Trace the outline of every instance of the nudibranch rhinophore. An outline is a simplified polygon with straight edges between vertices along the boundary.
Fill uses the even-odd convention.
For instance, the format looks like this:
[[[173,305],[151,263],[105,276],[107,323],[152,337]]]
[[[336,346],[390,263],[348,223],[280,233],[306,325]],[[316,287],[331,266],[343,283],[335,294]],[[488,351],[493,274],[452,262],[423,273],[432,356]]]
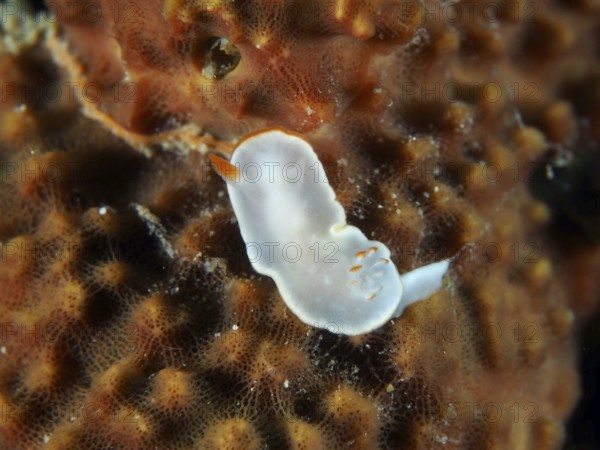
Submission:
[[[381,242],[370,240],[356,227],[346,224],[346,215],[327,180],[323,167],[310,144],[300,137],[279,129],[269,129],[249,136],[238,144],[230,161],[212,154],[210,158],[214,168],[226,181],[229,195],[252,266],[258,272],[273,278],[284,301],[291,311],[306,324],[347,335],[360,335],[378,328],[392,318],[399,316],[407,306],[416,301],[428,298],[441,287],[443,277],[448,270],[449,260],[444,260],[418,268],[400,276],[390,257],[390,250]]]

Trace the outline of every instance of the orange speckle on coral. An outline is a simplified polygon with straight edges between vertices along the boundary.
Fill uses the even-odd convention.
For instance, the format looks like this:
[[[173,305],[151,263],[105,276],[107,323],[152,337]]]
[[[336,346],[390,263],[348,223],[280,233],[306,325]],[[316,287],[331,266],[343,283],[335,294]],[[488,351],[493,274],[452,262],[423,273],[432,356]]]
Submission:
[[[260,382],[261,385],[269,389],[279,389],[283,386],[285,381],[292,382],[303,376],[308,376],[309,362],[304,352],[293,346],[286,345],[281,347],[272,342],[265,341],[258,347],[256,355],[251,364],[251,368],[249,378],[252,382]]]
[[[25,387],[31,392],[44,392],[53,388],[58,380],[58,376],[59,368],[55,350],[50,347],[43,347],[41,351],[34,356],[27,368],[25,373],[24,382]],[[42,340],[41,332],[38,340]],[[45,339],[47,336],[43,336]]]
[[[166,368],[159,371],[154,380],[153,395],[159,407],[163,408],[169,411],[180,411],[184,409],[190,409],[193,405],[194,399],[193,386],[189,374],[183,371],[170,368]]]
[[[202,437],[203,447],[209,450],[234,450],[241,448],[252,450],[258,450],[263,448],[263,442],[253,424],[244,419],[224,419],[213,424],[204,432]]]
[[[296,450],[310,450],[315,449],[328,448],[325,437],[319,427],[316,425],[304,422],[300,420],[293,420],[289,422],[288,427],[290,438],[291,449]]]
[[[124,284],[127,279],[131,274],[130,268],[124,263],[120,261],[110,261],[100,264],[93,269],[93,279],[101,286],[110,289],[117,289]]]
[[[328,411],[332,416],[333,423],[343,441],[349,443],[351,442],[359,448],[377,448],[377,435],[367,430],[377,429],[378,420],[377,407],[376,402],[347,386],[341,386],[325,397],[324,402]]]

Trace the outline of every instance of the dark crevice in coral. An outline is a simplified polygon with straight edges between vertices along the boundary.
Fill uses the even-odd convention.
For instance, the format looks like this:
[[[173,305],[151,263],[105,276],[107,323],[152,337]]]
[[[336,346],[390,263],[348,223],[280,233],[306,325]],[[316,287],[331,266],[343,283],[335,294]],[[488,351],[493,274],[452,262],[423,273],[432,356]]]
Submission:
[[[414,425],[408,421],[396,421],[389,424],[386,424],[381,431],[379,437],[379,442],[385,449],[402,450],[409,450],[415,448],[416,442],[411,441],[408,437]]]
[[[483,307],[477,297],[477,293],[472,289],[468,287],[464,287],[460,289],[459,296],[463,300],[462,305],[463,311],[467,318],[467,322],[478,325],[486,323],[482,309]],[[489,346],[485,340],[484,333],[474,333],[469,339],[468,345],[472,348],[480,364],[487,368],[493,368],[496,363],[496,357],[493,353],[493,349]]]
[[[124,306],[122,300],[113,292],[107,289],[99,289],[89,294],[86,300],[84,312],[84,319],[91,327],[96,328],[111,326],[113,321],[124,312]]]
[[[365,158],[373,162],[375,167],[389,170],[391,172],[393,167],[403,164],[406,160],[405,156],[402,152],[402,143],[394,139],[387,137],[382,133],[373,133],[369,134],[361,134],[356,143],[355,143],[360,149]]]
[[[560,88],[560,96],[569,100],[574,107],[578,115],[585,117],[592,114],[596,105],[597,99],[600,94],[600,69],[597,68],[595,71],[590,71],[567,79]],[[600,25],[598,31],[598,37],[600,41]],[[600,43],[598,47],[600,53]]]
[[[383,427],[378,440],[383,444],[384,448],[401,450],[406,449],[412,449],[418,447],[419,443],[423,444],[423,438],[420,434],[420,423],[431,423],[435,419],[439,420],[439,414],[445,410],[434,399],[435,397],[432,392],[428,392],[424,380],[419,377],[414,377],[396,384],[389,409],[392,414],[391,420]]]
[[[210,368],[202,374],[202,380],[216,397],[216,400],[222,405],[221,410],[225,414],[227,409],[227,405],[234,405],[241,400],[244,394],[247,390],[247,385],[240,373],[227,372],[216,368]]]
[[[263,410],[264,413],[260,415],[256,423],[258,431],[264,439],[265,447],[270,449],[289,448],[289,442],[286,428],[285,415],[283,421],[272,409],[271,411]]]
[[[432,205],[433,199],[432,192],[433,190],[430,183],[430,179],[424,175],[423,171],[421,172],[412,172],[403,177],[402,181],[402,185],[408,201],[426,209],[430,209]]]
[[[540,162],[530,179],[529,186],[532,194],[549,205],[553,215],[549,233],[548,243],[556,247],[565,255],[574,255],[579,249],[600,245],[600,147],[592,141],[575,152],[568,154],[551,151]],[[600,443],[600,436],[597,432],[600,427],[597,412],[600,408],[600,397],[597,383],[600,378],[600,337],[598,333],[600,320],[600,310],[594,315],[579,333],[579,369],[583,394],[579,403],[567,422],[566,431],[565,450],[572,450],[587,448],[596,448]],[[587,90],[580,91],[572,86],[568,91],[575,102],[576,107],[582,111],[587,110]]]
[[[428,134],[440,131],[440,126],[443,122],[450,103],[437,101],[423,102],[411,101],[413,102],[407,102],[401,106],[399,117],[399,122],[404,124],[411,135]]]
[[[45,3],[44,0],[29,0],[26,2],[30,5],[34,12],[39,13],[44,13],[49,11],[48,8]]]
[[[8,83],[5,87],[5,100],[12,100],[10,93],[14,92],[18,97],[19,103],[23,103],[34,112],[39,112],[40,110],[55,109],[56,105],[63,101],[63,96],[61,91],[64,87],[60,71],[52,61],[50,54],[46,51],[38,47],[34,46],[29,48],[18,55],[14,60],[15,67],[22,75],[18,87],[16,83]]]
[[[212,336],[218,331],[219,327],[223,320],[222,306],[220,300],[220,296],[214,293],[211,299],[207,299],[187,298],[186,300],[191,307],[189,312],[190,318],[178,333],[178,336],[172,341],[182,344],[178,347],[184,352],[189,352],[189,348],[193,342],[207,339]]]
[[[565,450],[575,450],[600,448],[600,418],[598,414],[600,408],[600,308],[583,329],[579,337],[580,346],[579,363],[579,370],[583,394],[577,406],[566,425],[566,435]]]
[[[325,394],[318,389],[313,388],[309,388],[300,392],[295,396],[292,409],[293,414],[300,420],[313,424],[316,424],[325,418],[326,412],[322,400]]]
[[[55,139],[76,122],[79,111],[79,105],[73,97],[72,87],[67,86],[58,67],[54,63],[50,54],[39,46],[32,46],[25,49],[17,56],[13,58],[13,67],[20,75],[18,82],[3,81],[3,102],[9,104],[13,102],[28,111],[35,122],[37,129],[27,137],[35,142],[35,137],[42,136],[44,144],[51,149]]]
[[[498,51],[494,51],[494,36],[488,31],[472,25],[466,27],[461,37],[461,42],[459,52],[461,59],[465,62],[474,66],[488,64],[493,61],[498,57]]]
[[[574,153],[561,153],[551,152],[541,161],[529,179],[529,187],[533,195],[547,204],[553,212],[553,227],[557,240],[563,240],[572,241],[572,236],[578,236],[582,233],[592,241],[600,243],[600,145],[590,148],[582,149]]]
[[[235,275],[244,278],[252,276],[255,272],[250,263],[247,257],[246,246],[240,234],[238,223],[229,221],[224,223],[221,222],[218,227],[215,227],[214,234],[206,238],[206,244],[204,253],[209,256],[224,258],[227,262],[227,267],[230,272]]]
[[[483,160],[485,155],[485,148],[479,141],[475,140],[465,140],[461,146],[461,151],[471,162],[471,163],[475,164]],[[464,174],[466,176],[470,175],[468,171],[463,169],[459,172]],[[449,172],[454,174],[454,168]],[[455,165],[458,165],[457,162],[454,162]],[[458,168],[461,169],[460,165]]]
[[[164,442],[166,447],[171,448],[176,448],[180,446],[183,448],[194,448],[194,440],[191,434],[188,420],[184,417],[182,413],[175,412],[171,415],[166,414],[162,411],[154,413],[158,428],[157,433],[160,437],[161,442]]]
[[[21,406],[20,412],[22,419],[25,423],[36,424],[35,426],[41,428],[47,426],[57,419],[55,416],[57,409],[54,399],[44,395],[39,395],[33,394],[28,397],[27,402]]]
[[[434,211],[427,216],[427,230],[421,242],[419,253],[420,259],[424,262],[432,262],[451,257],[457,254],[464,244],[463,240],[464,228],[462,221],[458,213],[451,213],[439,214]]]
[[[197,185],[186,183],[169,190],[165,190],[161,195],[160,200],[160,205],[156,205],[156,208],[150,211],[159,217],[163,225],[170,231],[175,231],[180,229],[190,217],[194,217],[199,205],[206,203],[203,198],[203,194]]]
[[[335,367],[336,376],[341,375],[345,379],[359,386],[366,392],[379,386],[386,385],[393,382],[398,372],[391,362],[389,353],[384,340],[372,339],[360,346],[351,343],[348,337],[341,336],[325,331],[319,331],[315,336],[315,343],[312,347],[311,358],[319,361],[319,367]]]
[[[79,340],[82,334],[82,330],[80,326],[75,326],[72,328],[64,330],[60,330],[61,335],[57,337],[55,342],[51,342],[53,347],[57,349],[56,354],[60,356],[59,366],[60,370],[57,380],[61,392],[75,391],[78,387],[83,386],[89,387],[91,381],[87,372],[84,361],[79,352],[81,349],[80,345],[81,341]]]
[[[75,204],[84,210],[94,206],[111,206],[118,209],[123,209],[129,206],[130,199],[136,187],[136,181],[146,164],[145,158],[141,155],[116,142],[114,147],[90,148],[83,152],[71,152],[70,164],[64,173],[65,183],[69,188],[65,191],[70,196],[64,201],[70,204]]]
[[[151,164],[145,167],[142,174],[137,180],[137,194],[135,201],[148,208],[150,212],[158,217],[162,225],[170,235],[177,234],[188,222],[204,217],[208,213],[204,208],[209,205],[215,208],[228,205],[223,197],[217,197],[218,190],[223,188],[221,178],[215,173],[207,159],[199,154],[185,155],[165,149],[157,149],[153,155]]]
[[[523,30],[519,46],[515,55],[522,65],[526,67],[532,64],[546,62],[551,59],[558,56],[561,52],[560,44],[562,39],[560,32],[556,25],[545,18],[537,16],[535,19],[527,21]]]
[[[86,301],[84,316],[86,321],[90,326],[95,328],[111,326],[115,319],[123,313],[123,304],[119,297],[111,291],[104,289],[98,289],[96,292],[90,293]]]

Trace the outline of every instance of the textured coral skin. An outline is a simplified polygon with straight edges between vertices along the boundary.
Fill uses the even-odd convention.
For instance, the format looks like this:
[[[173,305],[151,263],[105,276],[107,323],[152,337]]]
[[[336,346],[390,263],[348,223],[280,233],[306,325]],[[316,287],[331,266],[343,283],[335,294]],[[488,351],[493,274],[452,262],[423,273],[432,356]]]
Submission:
[[[550,207],[532,197],[525,180],[530,168],[542,162],[559,167],[558,155],[576,157],[578,147],[597,155],[600,124],[600,74],[593,3],[506,2],[496,21],[483,20],[483,3],[457,21],[436,13],[436,4],[393,1],[346,1],[200,2],[171,0],[127,3],[101,2],[101,20],[91,22],[82,8],[62,17],[61,34],[50,24],[48,34],[20,37],[14,50],[2,43],[0,81],[35,88],[63,82],[92,83],[103,92],[98,101],[88,101],[80,89],[53,102],[38,94],[23,98],[11,93],[1,104],[0,265],[0,448],[200,448],[205,449],[318,448],[404,449],[559,448],[564,439],[564,423],[579,397],[575,344],[577,330],[598,302],[600,250],[581,234],[567,242],[554,233]],[[206,150],[229,153],[236,138],[267,126],[281,126],[303,134],[317,152],[351,224],[388,245],[401,272],[456,254],[446,286],[429,300],[410,306],[401,318],[366,336],[347,338],[304,325],[287,310],[271,280],[252,272],[222,181],[210,169]],[[454,98],[422,94],[421,86],[480,83]],[[221,95],[252,81],[261,89]],[[7,34],[36,24],[3,24]],[[493,82],[503,87],[501,98],[491,102]]]

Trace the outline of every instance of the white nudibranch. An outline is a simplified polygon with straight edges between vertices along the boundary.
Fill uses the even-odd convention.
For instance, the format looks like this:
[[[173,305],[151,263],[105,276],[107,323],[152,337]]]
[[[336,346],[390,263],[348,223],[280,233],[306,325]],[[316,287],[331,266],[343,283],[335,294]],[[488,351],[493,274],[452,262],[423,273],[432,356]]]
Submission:
[[[397,317],[412,303],[429,297],[439,289],[449,265],[448,259],[418,268],[400,276],[390,257],[390,250],[381,242],[370,240],[357,228],[346,224],[346,215],[327,180],[322,166],[310,144],[300,137],[278,129],[270,129],[249,136],[238,145],[229,161],[213,154],[209,156],[215,169],[226,180],[229,195],[252,266],[258,272],[273,278],[282,297],[289,309],[304,323],[346,335],[360,335],[378,328],[392,318]]]

